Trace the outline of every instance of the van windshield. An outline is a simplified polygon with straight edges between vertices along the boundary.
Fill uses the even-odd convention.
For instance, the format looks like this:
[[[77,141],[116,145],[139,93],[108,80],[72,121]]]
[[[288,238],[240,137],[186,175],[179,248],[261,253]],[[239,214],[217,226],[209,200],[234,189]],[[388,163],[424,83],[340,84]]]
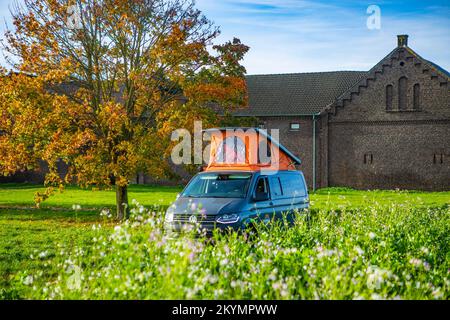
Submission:
[[[184,191],[181,196],[185,197],[220,198],[243,198],[246,196],[252,174],[247,173],[207,173],[198,175],[191,181]]]

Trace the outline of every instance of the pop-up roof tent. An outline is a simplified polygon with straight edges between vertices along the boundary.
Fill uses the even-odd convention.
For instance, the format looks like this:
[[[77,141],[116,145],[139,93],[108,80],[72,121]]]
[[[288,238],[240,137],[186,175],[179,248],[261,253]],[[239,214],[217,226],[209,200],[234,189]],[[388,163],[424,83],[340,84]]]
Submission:
[[[235,171],[284,170],[296,170],[295,165],[300,165],[302,161],[263,130],[256,128],[216,128],[204,130],[211,138],[211,142],[209,162],[204,171],[216,171],[231,170]]]

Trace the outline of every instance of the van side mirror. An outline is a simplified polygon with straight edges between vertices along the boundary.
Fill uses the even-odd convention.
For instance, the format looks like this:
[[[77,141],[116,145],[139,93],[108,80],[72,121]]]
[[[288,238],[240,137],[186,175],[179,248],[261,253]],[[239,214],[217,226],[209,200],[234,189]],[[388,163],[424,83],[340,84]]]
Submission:
[[[258,202],[261,201],[265,201],[269,200],[269,194],[267,193],[261,192],[259,193],[255,193],[254,198],[253,196],[254,201]]]

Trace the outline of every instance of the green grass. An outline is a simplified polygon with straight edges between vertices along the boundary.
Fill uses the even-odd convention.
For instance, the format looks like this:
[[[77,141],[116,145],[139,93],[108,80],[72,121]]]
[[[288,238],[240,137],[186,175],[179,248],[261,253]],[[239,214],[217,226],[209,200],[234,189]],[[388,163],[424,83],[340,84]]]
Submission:
[[[340,209],[363,208],[374,203],[381,204],[404,203],[414,207],[430,208],[431,207],[446,207],[450,205],[450,192],[428,192],[401,190],[375,190],[369,191],[357,190],[346,188],[327,188],[321,189],[311,195],[311,207],[315,209],[324,209],[333,210]]]
[[[41,208],[72,208],[72,205],[77,204],[84,209],[111,207],[115,207],[115,194],[113,190],[99,190],[93,191],[72,186],[68,186],[62,192],[56,191],[55,194],[41,204]],[[182,189],[181,187],[131,185],[129,188],[129,199],[135,199],[144,205],[168,205]],[[46,190],[43,186],[27,184],[4,184],[0,186],[0,206],[13,206],[17,207],[24,206],[34,206],[34,196],[36,192]]]
[[[62,194],[56,194],[42,204],[40,209],[33,208],[34,193],[44,187],[32,185],[2,184],[0,190],[0,298],[199,298],[333,298],[411,298],[416,299],[449,298],[450,243],[450,192],[362,191],[339,188],[323,189],[311,195],[312,215],[287,231],[274,227],[268,232],[262,232],[262,240],[255,243],[244,241],[235,235],[217,240],[217,246],[211,246],[195,241],[167,241],[159,231],[160,215],[152,218],[156,225],[144,224],[139,220],[136,225],[122,224],[120,230],[126,230],[127,240],[113,235],[121,231],[112,231],[116,223],[98,215],[101,208],[114,206],[115,196],[113,191],[90,191],[68,186]],[[158,207],[163,208],[173,201],[181,187],[130,186],[129,200],[134,199],[152,211]],[[80,266],[88,287],[78,290],[68,290],[66,285],[73,266]],[[82,209],[76,212],[71,209],[73,204],[80,204]],[[220,263],[226,258],[232,262],[229,268]],[[93,225],[100,225],[102,230],[93,230]],[[275,268],[279,271],[275,276],[270,274]],[[123,283],[130,283],[130,288],[123,287]],[[94,243],[94,237],[103,241]],[[102,275],[92,278],[91,273]],[[201,285],[210,282],[206,288]],[[377,235],[372,240],[371,233]],[[251,277],[256,272],[258,278]]]
[[[328,188],[319,190],[311,195],[311,207],[317,209],[328,209],[333,210],[345,208],[354,208],[363,207],[370,203],[408,203],[414,206],[431,207],[439,207],[450,204],[450,192],[393,191],[389,190],[381,190],[367,191],[342,188]],[[75,204],[81,205],[82,209],[89,209],[115,206],[115,194],[113,190],[106,190],[96,191],[70,186],[65,188],[63,192],[56,191],[54,195],[41,204],[41,208],[71,208]],[[181,192],[182,187],[138,185],[130,185],[129,190],[129,199],[135,199],[145,206],[152,206],[156,205],[167,206],[175,199],[177,193]],[[27,184],[2,184],[0,188],[0,207],[34,207],[34,194],[39,191],[43,191],[45,187]]]
[[[287,229],[278,224],[258,225],[259,237],[250,240],[239,234],[215,235],[213,244],[186,235],[178,239],[168,239],[161,230],[163,218],[137,207],[129,221],[109,230],[90,230],[92,238],[79,241],[76,245],[64,243],[56,250],[49,250],[43,258],[37,252],[29,259],[31,264],[36,263],[34,270],[20,270],[11,282],[11,289],[5,292],[12,296],[35,299],[264,299],[450,299],[448,274],[450,266],[449,240],[450,234],[450,211],[446,209],[425,209],[393,204],[389,206],[373,206],[339,213],[320,210],[313,214],[300,215],[293,227]]]
[[[0,209],[0,298],[11,299],[21,297],[16,289],[10,285],[16,274],[23,271],[32,273],[41,270],[50,270],[45,275],[50,278],[55,273],[47,267],[45,261],[29,259],[32,255],[37,256],[42,252],[47,252],[50,257],[55,255],[60,243],[69,248],[81,245],[92,238],[92,223],[101,221],[98,212],[88,212],[59,211],[44,209],[23,210],[19,209]]]

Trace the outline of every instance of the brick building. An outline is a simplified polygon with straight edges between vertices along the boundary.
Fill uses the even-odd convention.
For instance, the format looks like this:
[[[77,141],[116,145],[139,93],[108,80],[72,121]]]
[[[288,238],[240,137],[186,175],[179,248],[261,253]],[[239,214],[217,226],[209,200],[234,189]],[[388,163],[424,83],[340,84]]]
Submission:
[[[238,112],[238,116],[254,116],[259,119],[261,128],[280,130],[280,142],[302,159],[302,168],[310,188],[341,186],[365,189],[380,188],[397,188],[431,190],[450,190],[450,108],[449,73],[435,64],[422,58],[409,47],[407,35],[398,35],[398,46],[368,72],[347,71],[248,76],[249,107]]]

